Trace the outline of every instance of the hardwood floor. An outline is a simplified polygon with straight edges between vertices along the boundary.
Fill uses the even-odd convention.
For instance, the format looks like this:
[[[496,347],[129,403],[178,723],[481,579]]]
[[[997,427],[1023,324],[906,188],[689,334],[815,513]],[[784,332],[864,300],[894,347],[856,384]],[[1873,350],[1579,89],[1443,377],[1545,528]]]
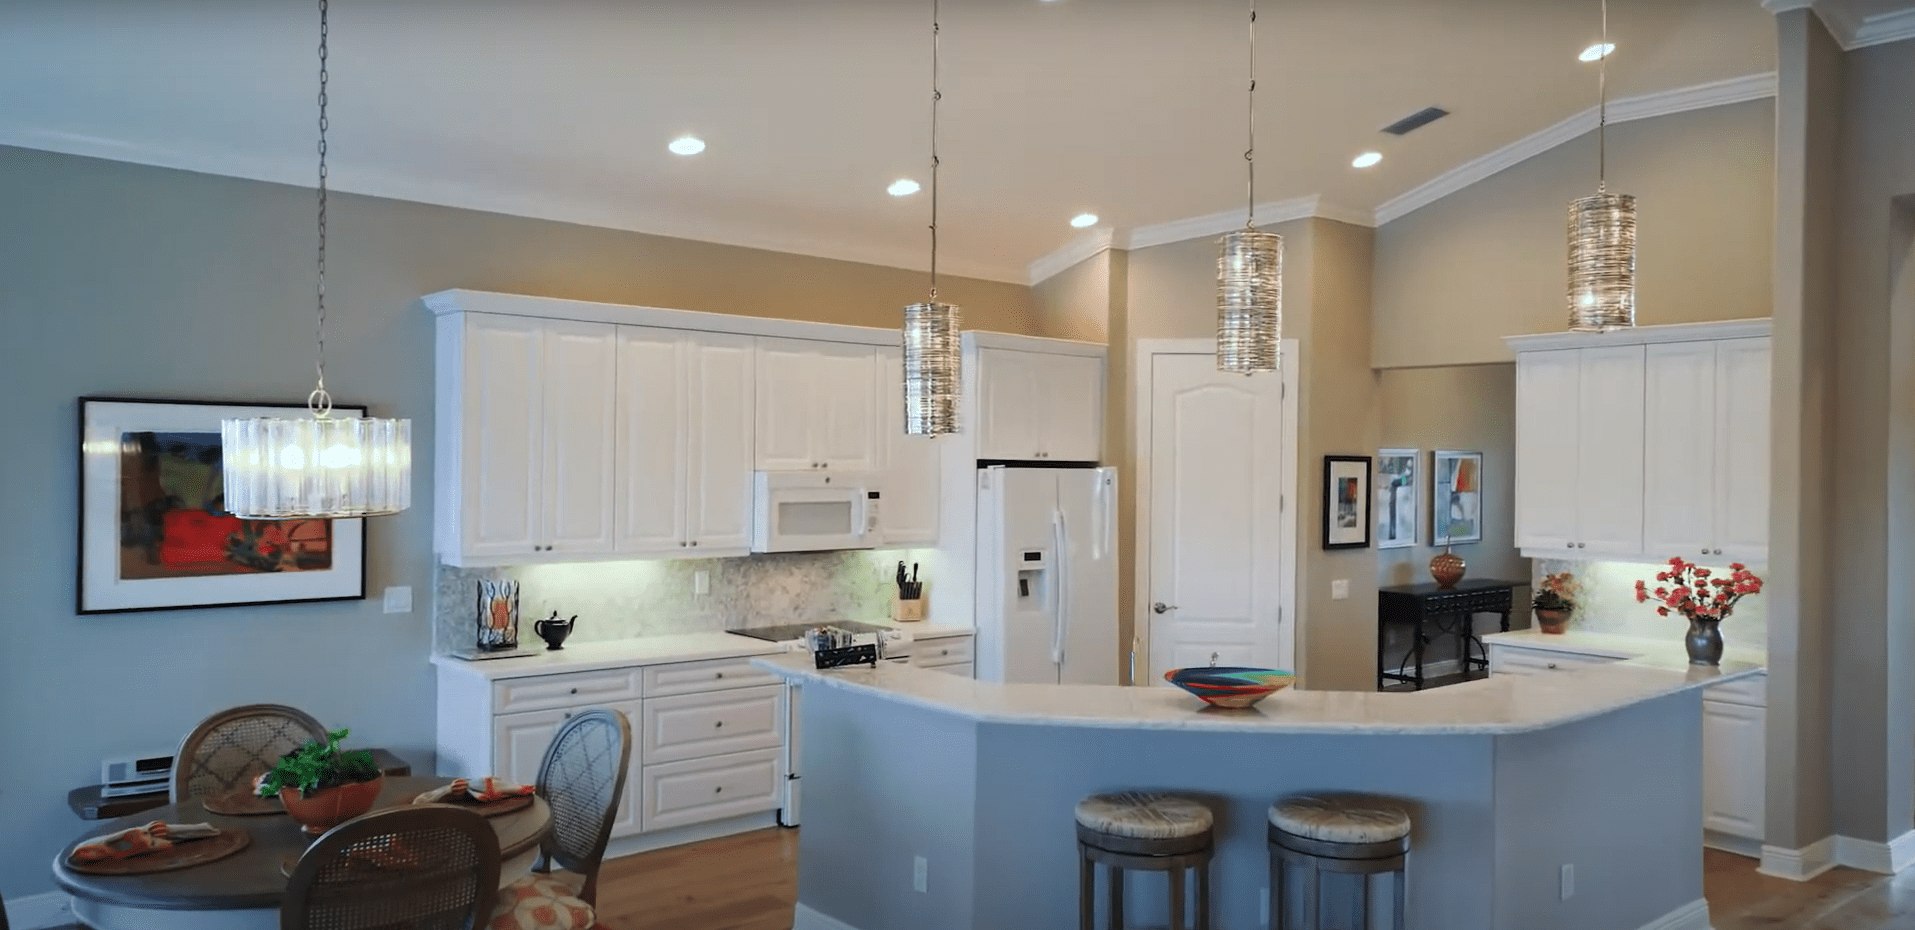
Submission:
[[[796,893],[797,830],[770,829],[608,861],[601,872],[599,925],[607,930],[789,930]],[[1907,930],[1915,927],[1915,870],[1891,877],[1838,867],[1803,884],[1757,874],[1755,860],[1713,850],[1705,850],[1705,886],[1714,930]]]

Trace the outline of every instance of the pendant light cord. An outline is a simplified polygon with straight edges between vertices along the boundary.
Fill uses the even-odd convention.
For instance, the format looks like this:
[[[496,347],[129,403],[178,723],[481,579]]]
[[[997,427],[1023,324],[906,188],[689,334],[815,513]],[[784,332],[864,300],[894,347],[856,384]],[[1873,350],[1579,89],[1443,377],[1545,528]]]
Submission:
[[[1601,35],[1599,49],[1599,193],[1606,192],[1606,66],[1610,51],[1607,35],[1607,0],[1601,0]]]
[[[929,228],[931,243],[929,300],[934,304],[937,300],[937,236],[939,159],[938,154],[938,112],[941,95],[939,75],[939,47],[940,21],[938,0],[933,0],[932,49],[931,139],[931,220]]]
[[[329,416],[333,404],[325,386],[325,289],[328,179],[326,134],[329,127],[327,115],[328,55],[328,0],[319,0],[320,24],[320,38],[318,48],[319,73],[318,106],[318,144],[317,230],[318,234],[316,303],[317,386],[309,396],[308,405],[316,417],[323,419]]]
[[[1249,75],[1247,111],[1247,146],[1244,156],[1247,167],[1247,199],[1246,230],[1254,229],[1255,191],[1255,168],[1254,164],[1255,132],[1255,109],[1254,104],[1256,84],[1255,27],[1257,17],[1256,0],[1250,0],[1248,38],[1248,71]]]

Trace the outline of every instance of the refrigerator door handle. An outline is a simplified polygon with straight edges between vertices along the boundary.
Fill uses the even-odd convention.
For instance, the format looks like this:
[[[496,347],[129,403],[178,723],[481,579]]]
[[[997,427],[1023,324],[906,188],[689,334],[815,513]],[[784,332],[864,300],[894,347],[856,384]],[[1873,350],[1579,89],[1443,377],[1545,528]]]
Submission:
[[[1053,542],[1055,583],[1053,640],[1051,651],[1052,662],[1061,667],[1064,661],[1064,649],[1066,625],[1069,614],[1069,601],[1070,581],[1068,570],[1070,561],[1068,528],[1063,510],[1059,507],[1053,511]]]

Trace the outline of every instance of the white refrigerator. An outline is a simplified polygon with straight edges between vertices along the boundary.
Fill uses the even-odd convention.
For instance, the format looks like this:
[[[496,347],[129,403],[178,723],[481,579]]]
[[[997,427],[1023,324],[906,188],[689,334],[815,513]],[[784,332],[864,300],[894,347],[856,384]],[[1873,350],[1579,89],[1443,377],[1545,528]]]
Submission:
[[[1115,539],[1116,531],[1116,474],[1112,468],[1055,468],[995,466],[978,470],[976,676],[980,680],[1019,683],[1119,684]]]

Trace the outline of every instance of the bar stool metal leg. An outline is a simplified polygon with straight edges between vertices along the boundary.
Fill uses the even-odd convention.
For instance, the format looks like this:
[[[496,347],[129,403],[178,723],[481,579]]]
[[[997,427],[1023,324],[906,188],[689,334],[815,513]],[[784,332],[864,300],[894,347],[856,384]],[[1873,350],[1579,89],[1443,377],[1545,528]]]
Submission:
[[[1407,870],[1399,870],[1393,874],[1392,878],[1394,886],[1394,915],[1392,925],[1392,930],[1404,930],[1406,923],[1407,880]]]
[[[1197,882],[1197,901],[1196,930],[1210,930],[1210,884],[1209,879],[1210,863],[1206,861],[1196,868]],[[1402,930],[1398,927],[1392,930]]]
[[[1078,847],[1080,859],[1080,896],[1079,907],[1080,913],[1079,930],[1094,930],[1094,899],[1095,865],[1088,855],[1082,843]]]
[[[1123,902],[1124,898],[1124,869],[1110,865],[1107,869],[1108,893],[1109,897],[1108,924],[1109,930],[1124,930]]]
[[[1319,900],[1322,878],[1322,873],[1313,857],[1303,863],[1306,870],[1302,883],[1304,887],[1303,900],[1303,928],[1310,930],[1320,930]]]
[[[1181,867],[1173,867],[1168,871],[1169,889],[1169,930],[1183,930],[1186,910],[1185,899],[1185,869]]]

